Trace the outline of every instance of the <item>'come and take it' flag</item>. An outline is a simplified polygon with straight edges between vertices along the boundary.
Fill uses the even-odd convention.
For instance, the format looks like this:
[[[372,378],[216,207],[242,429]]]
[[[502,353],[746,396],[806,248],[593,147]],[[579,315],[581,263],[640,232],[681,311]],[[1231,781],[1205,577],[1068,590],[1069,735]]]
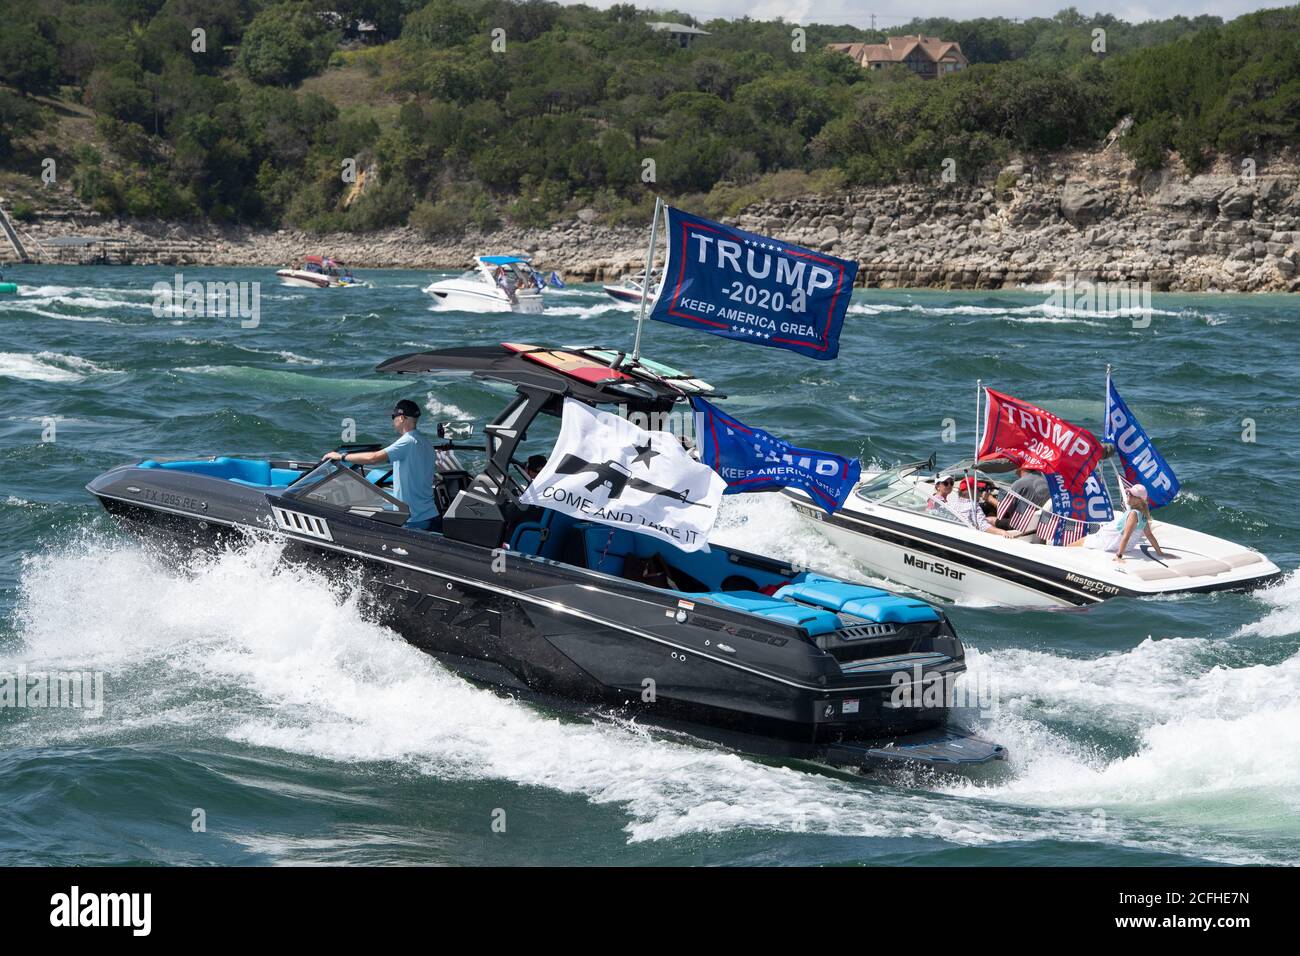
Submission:
[[[548,461],[520,498],[521,503],[549,508],[568,515],[660,538],[687,552],[706,548],[708,535],[716,519],[726,482],[714,471],[690,457],[676,437],[665,431],[648,431],[623,418],[565,398],[560,434]]]

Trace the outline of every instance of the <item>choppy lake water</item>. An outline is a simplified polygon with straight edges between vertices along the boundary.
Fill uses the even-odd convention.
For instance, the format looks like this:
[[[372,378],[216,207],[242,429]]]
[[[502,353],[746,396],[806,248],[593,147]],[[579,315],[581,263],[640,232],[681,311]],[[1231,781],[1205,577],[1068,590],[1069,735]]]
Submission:
[[[743,420],[798,442],[880,462],[966,455],[973,442],[975,379],[1100,430],[1105,365],[1182,480],[1184,495],[1160,516],[1262,549],[1289,573],[1267,592],[1110,603],[1067,613],[951,608],[978,674],[999,691],[997,711],[973,722],[1012,751],[1007,766],[976,778],[845,779],[739,757],[612,719],[576,720],[469,685],[364,616],[346,587],[306,571],[278,568],[273,548],[258,545],[182,571],[159,561],[115,529],[82,487],[99,472],[130,458],[224,452],[310,456],[333,446],[344,418],[356,419],[359,441],[386,437],[393,400],[413,396],[439,417],[487,419],[502,399],[477,383],[398,381],[372,372],[384,357],[425,348],[506,340],[630,346],[634,314],[587,285],[554,293],[545,319],[431,312],[424,272],[363,272],[372,288],[322,291],[281,288],[269,269],[185,269],[186,279],[262,281],[258,327],[244,329],[237,319],[154,315],[152,285],[175,277],[171,268],[10,267],[21,294],[0,298],[0,672],[85,669],[105,673],[107,707],[97,720],[68,710],[0,709],[0,859],[8,863],[828,863],[1006,864],[1293,863],[1300,855],[1300,528],[1296,499],[1300,330],[1293,298],[1158,295],[1148,328],[1111,313],[1072,315],[1044,304],[1047,293],[855,292],[838,362],[824,363],[649,323],[644,352],[709,379],[733,396],[723,406]],[[865,578],[772,495],[727,500],[717,538]],[[193,809],[205,811],[207,833],[191,832]],[[506,833],[492,832],[495,810],[506,811]],[[957,444],[943,443],[950,418]]]

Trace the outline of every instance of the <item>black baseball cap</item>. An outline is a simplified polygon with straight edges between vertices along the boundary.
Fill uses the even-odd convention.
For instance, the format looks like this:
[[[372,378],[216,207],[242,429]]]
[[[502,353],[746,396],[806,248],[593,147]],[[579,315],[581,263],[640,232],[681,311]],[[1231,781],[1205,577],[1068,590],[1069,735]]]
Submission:
[[[403,416],[416,419],[420,417],[421,411],[418,405],[410,400],[404,399],[397,402],[393,409],[391,417]]]

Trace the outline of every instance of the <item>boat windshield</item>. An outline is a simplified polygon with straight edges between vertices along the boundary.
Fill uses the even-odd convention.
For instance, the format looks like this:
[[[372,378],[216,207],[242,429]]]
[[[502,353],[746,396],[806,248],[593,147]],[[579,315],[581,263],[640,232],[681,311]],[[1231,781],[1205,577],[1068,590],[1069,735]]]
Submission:
[[[332,460],[322,463],[291,486],[283,497],[298,499],[364,516],[374,517],[387,523],[402,524],[409,518],[409,508],[405,503],[383,492],[348,467]]]
[[[499,283],[501,277],[507,277],[518,292],[526,292],[536,284],[533,271],[530,266],[524,263],[488,263],[484,262],[484,269],[493,284]],[[468,272],[461,278],[481,278],[483,273]]]
[[[892,469],[864,482],[854,491],[858,498],[878,504],[887,504],[894,507],[917,511],[925,511],[930,494],[928,487],[918,486],[910,473],[904,474],[905,469]]]
[[[883,472],[865,481],[855,489],[856,496],[863,500],[897,509],[925,514],[929,517],[964,525],[968,524],[954,509],[937,505],[932,508],[933,487],[930,476],[918,475],[915,464]],[[987,476],[977,473],[981,481],[990,481]],[[956,505],[955,491],[948,501]],[[954,467],[951,472],[957,474],[962,472]]]

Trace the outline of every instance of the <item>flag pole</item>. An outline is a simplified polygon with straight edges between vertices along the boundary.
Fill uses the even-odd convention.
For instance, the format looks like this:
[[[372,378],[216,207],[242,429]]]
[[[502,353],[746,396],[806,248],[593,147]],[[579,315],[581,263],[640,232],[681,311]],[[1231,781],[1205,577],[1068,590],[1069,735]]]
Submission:
[[[980,439],[980,412],[982,392],[982,379],[977,379],[976,400],[976,414],[974,436],[974,451],[971,468],[968,474],[970,495],[972,506],[972,523],[978,528],[978,521],[975,517],[974,510],[977,505],[976,485],[978,480],[975,476],[977,467]]]
[[[1117,482],[1118,497],[1124,511],[1128,510],[1124,481],[1119,473],[1116,461],[1117,453],[1116,445],[1116,454],[1112,454],[1110,461],[1112,470]],[[1111,384],[1112,364],[1106,363],[1106,391],[1103,406],[1103,436],[1106,432],[1109,420],[1109,399],[1111,392]]]
[[[652,220],[645,272],[643,278],[643,286],[633,351],[631,359],[634,364],[639,360],[642,333],[645,317],[647,300],[652,284],[652,274],[653,262],[656,249],[660,211],[663,205],[662,199],[656,195],[654,214]]]

